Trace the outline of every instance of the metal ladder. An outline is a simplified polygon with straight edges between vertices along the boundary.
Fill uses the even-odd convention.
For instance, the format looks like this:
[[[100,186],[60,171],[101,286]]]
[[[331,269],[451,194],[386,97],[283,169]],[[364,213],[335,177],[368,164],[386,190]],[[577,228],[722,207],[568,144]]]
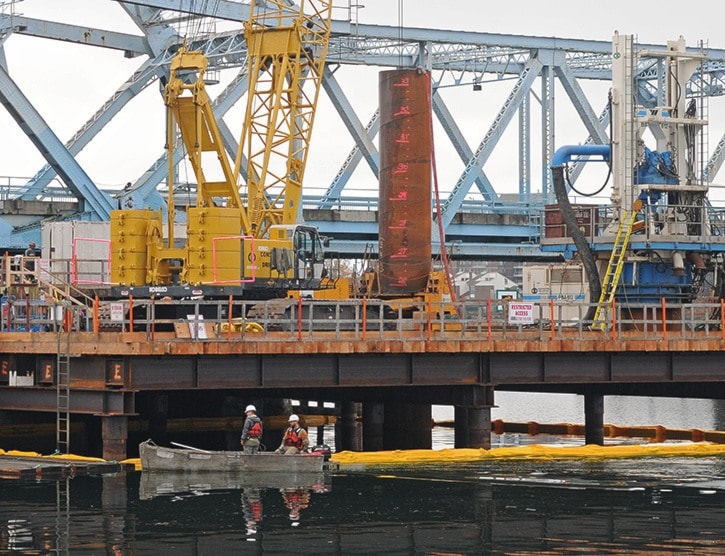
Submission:
[[[625,256],[636,217],[642,205],[641,201],[637,200],[632,211],[622,211],[619,225],[603,282],[600,296],[591,327],[603,330],[606,324],[606,314],[613,299],[619,282],[624,265]]]
[[[65,342],[63,342],[63,333],[62,326],[58,333],[58,345],[57,354],[56,377],[57,410],[56,421],[56,452],[68,454],[70,450],[70,364],[71,354],[69,353],[70,347],[70,332],[65,332]]]
[[[56,544],[54,553],[61,555],[66,555],[70,554],[69,548],[70,544],[70,485],[71,477],[60,478],[56,483],[56,523],[55,534]]]

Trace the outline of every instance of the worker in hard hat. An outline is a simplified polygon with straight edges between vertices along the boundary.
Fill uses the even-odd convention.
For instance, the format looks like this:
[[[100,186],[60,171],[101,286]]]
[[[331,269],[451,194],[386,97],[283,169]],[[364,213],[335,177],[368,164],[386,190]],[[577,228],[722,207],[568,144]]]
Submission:
[[[246,416],[241,437],[241,442],[244,454],[254,454],[258,452],[260,448],[262,432],[262,422],[256,411],[255,405],[248,405],[245,410]]]
[[[288,420],[289,426],[286,430],[281,443],[276,453],[288,455],[298,454],[307,449],[309,443],[307,431],[299,425],[299,417],[295,414],[291,414]]]
[[[26,282],[35,282],[36,259],[37,255],[36,246],[35,242],[31,241],[28,246],[24,253],[24,266],[26,270],[33,272],[33,274],[26,274],[25,279]]]

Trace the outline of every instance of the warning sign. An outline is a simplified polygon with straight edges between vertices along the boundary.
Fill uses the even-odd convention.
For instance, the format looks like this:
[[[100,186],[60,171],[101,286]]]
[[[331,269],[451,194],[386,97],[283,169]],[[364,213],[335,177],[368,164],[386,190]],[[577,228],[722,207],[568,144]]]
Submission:
[[[508,305],[508,320],[509,324],[520,325],[528,325],[534,323],[534,304],[525,302],[510,302]]]
[[[110,303],[110,318],[112,322],[123,322],[124,318],[124,307],[122,303]]]

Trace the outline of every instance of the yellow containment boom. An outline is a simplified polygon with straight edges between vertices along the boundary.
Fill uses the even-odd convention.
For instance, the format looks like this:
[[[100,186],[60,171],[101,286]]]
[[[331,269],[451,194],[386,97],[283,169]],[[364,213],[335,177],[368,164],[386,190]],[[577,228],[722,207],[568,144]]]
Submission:
[[[497,448],[489,450],[481,449],[405,450],[370,452],[357,452],[345,451],[333,454],[332,461],[340,465],[343,469],[363,468],[379,466],[399,466],[437,464],[456,464],[483,461],[512,460],[568,460],[638,458],[665,457],[708,457],[725,455],[725,445],[705,443],[600,446],[596,445],[572,446],[559,446],[537,445]]]

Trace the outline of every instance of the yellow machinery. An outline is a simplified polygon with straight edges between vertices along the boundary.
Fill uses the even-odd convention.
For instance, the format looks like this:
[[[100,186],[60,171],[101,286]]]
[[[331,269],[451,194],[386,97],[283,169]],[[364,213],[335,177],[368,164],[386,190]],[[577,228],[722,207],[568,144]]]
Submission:
[[[168,189],[168,219],[165,227],[161,211],[134,209],[112,211],[111,234],[114,257],[110,274],[116,294],[143,297],[155,294],[172,296],[205,295],[235,295],[254,298],[282,297],[289,289],[319,288],[323,272],[323,245],[316,228],[297,224],[301,212],[302,182],[329,39],[332,0],[302,0],[292,6],[285,0],[251,1],[251,17],[244,27],[248,50],[249,89],[244,127],[233,167],[225,151],[203,78],[209,62],[201,52],[190,51],[182,46],[172,62],[164,99],[167,107]],[[197,181],[197,205],[187,208],[186,238],[176,238],[175,225],[173,150],[178,129]],[[239,180],[244,152],[247,164],[246,207]]]

